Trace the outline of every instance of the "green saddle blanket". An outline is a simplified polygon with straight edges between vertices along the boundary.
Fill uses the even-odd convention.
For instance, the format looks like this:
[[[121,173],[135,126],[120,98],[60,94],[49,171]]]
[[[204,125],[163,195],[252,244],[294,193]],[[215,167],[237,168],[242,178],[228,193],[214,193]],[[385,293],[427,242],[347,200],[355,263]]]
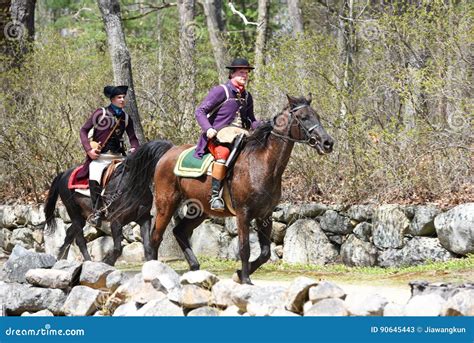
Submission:
[[[210,165],[214,160],[214,157],[209,153],[204,155],[202,159],[198,159],[193,156],[196,147],[191,147],[191,148],[184,150],[179,156],[176,164],[174,170],[174,175],[182,177],[199,177],[207,173],[207,171]]]

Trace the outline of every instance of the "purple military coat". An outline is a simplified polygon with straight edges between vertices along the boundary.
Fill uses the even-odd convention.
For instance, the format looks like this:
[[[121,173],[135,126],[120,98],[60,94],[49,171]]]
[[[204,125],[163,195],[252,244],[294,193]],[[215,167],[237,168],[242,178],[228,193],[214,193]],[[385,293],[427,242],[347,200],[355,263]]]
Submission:
[[[81,143],[86,153],[91,150],[91,148],[88,136],[90,130],[94,127],[93,139],[94,141],[104,143],[108,135],[115,125],[113,110],[109,107],[104,108],[106,109],[106,116],[103,120],[102,117],[103,113],[102,108],[96,109],[86,122],[80,129],[80,137]],[[127,133],[132,148],[138,148],[140,145],[135,133],[132,118],[128,117],[128,126],[123,119],[120,124],[121,131]],[[77,173],[77,179],[88,178],[89,166],[92,160],[87,154],[86,160],[83,165],[83,168]]]
[[[206,133],[209,128],[213,128],[218,131],[222,128],[228,126],[233,122],[240,107],[240,103],[236,96],[238,92],[237,88],[229,81],[224,85],[227,89],[229,94],[229,98],[226,102],[226,93],[223,87],[219,85],[211,89],[209,93],[196,110],[195,115],[196,119],[202,130],[202,133],[198,141],[194,157],[201,159],[204,154],[208,152],[207,147],[208,140]],[[240,98],[247,99],[240,110],[242,122],[245,128],[254,129],[261,123],[254,117],[253,100],[251,94],[244,91]],[[207,118],[208,114],[221,105],[222,105],[211,117]]]

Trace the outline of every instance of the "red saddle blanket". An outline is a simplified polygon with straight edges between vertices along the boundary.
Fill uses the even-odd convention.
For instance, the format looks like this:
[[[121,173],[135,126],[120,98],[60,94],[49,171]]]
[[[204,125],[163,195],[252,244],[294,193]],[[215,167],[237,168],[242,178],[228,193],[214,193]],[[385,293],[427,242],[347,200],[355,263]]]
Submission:
[[[87,177],[85,178],[77,179],[77,175],[79,171],[84,167],[82,166],[78,166],[80,167],[75,168],[73,172],[71,174],[68,181],[68,189],[88,189],[89,187],[89,181]]]

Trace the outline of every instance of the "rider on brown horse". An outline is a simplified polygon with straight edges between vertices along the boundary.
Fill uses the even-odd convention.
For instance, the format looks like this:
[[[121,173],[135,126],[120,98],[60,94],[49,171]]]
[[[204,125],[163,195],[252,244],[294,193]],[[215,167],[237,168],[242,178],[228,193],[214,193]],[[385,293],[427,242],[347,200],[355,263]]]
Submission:
[[[254,69],[245,58],[236,58],[230,65],[225,67],[229,70],[229,82],[212,88],[206,97],[196,110],[195,115],[198,122],[203,131],[198,142],[194,156],[201,159],[205,153],[209,152],[214,156],[215,160],[212,172],[212,180],[211,209],[217,211],[223,211],[225,207],[223,200],[219,194],[221,186],[221,181],[225,178],[226,168],[225,163],[230,154],[230,150],[227,146],[220,144],[217,138],[218,131],[225,127],[232,126],[247,129],[255,129],[259,124],[254,115],[252,95],[245,88],[249,72]]]
[[[124,132],[126,131],[131,145],[130,153],[139,147],[139,142],[135,134],[132,118],[123,110],[128,86],[106,86],[104,89],[104,95],[110,99],[111,103],[108,107],[96,109],[83,126],[80,131],[80,136],[81,142],[87,154],[87,158],[80,172],[78,173],[77,178],[84,178],[89,172],[89,183],[93,212],[88,219],[88,223],[92,226],[97,227],[101,226],[102,215],[100,209],[102,205],[101,196],[102,189],[101,184],[102,171],[115,159],[123,159],[125,152],[123,137]],[[89,132],[93,128],[92,141],[89,140]]]

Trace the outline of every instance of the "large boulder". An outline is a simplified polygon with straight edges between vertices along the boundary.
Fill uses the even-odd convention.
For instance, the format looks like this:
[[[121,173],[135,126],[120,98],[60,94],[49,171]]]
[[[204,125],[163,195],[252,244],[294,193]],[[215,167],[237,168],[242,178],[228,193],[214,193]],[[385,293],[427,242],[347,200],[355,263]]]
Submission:
[[[6,283],[4,284],[0,284],[0,299],[2,299],[2,304],[5,310],[8,315],[19,315],[26,311],[31,312],[35,312],[47,309],[57,316],[63,314],[62,307],[66,299],[66,295],[61,289],[52,289],[35,287],[31,287],[30,285],[14,283]]]
[[[176,288],[180,288],[180,276],[176,272],[176,271],[164,263],[154,260],[145,263],[142,267],[142,276],[144,281],[152,284],[156,289],[167,293]]]
[[[102,296],[102,291],[85,286],[77,286],[72,289],[65,302],[63,307],[63,311],[66,315],[71,316],[87,316],[93,314],[99,307]]]
[[[347,239],[341,246],[341,255],[343,263],[349,266],[372,266],[376,265],[377,259],[378,250],[369,242],[363,241],[357,238],[355,235],[351,234]]]
[[[159,260],[167,261],[168,260],[184,260],[185,257],[173,233],[173,229],[176,224],[174,217],[168,225],[163,235],[163,239],[160,245],[158,252],[158,256]]]
[[[145,304],[152,300],[161,299],[166,298],[166,295],[162,292],[158,290],[149,282],[145,282],[141,273],[139,273],[134,276],[130,278],[123,282],[123,284],[118,287],[112,295],[112,296],[109,300],[109,307],[116,307],[122,303],[131,300],[140,304]]]
[[[21,228],[14,229],[10,238],[10,243],[12,246],[16,245],[20,245],[27,249],[32,249],[35,245],[35,241],[33,235],[33,230],[29,228],[25,227],[21,227]]]
[[[230,240],[230,236],[223,226],[206,221],[194,230],[190,241],[192,249],[197,256],[202,255],[223,258],[227,258],[227,250]]]
[[[144,247],[142,243],[140,242],[134,242],[132,243],[127,245],[123,247],[122,253],[120,257],[119,257],[117,261],[119,262],[132,263],[144,262],[145,260],[144,251]]]
[[[373,242],[375,246],[382,249],[391,248],[401,248],[404,243],[404,235],[407,233],[410,226],[410,221],[405,212],[403,207],[393,204],[383,205],[375,210],[373,218]]]
[[[211,292],[211,304],[221,308],[225,308],[233,305],[232,297],[232,293],[234,289],[240,286],[239,284],[231,280],[222,280],[213,285]]]
[[[416,206],[414,210],[414,216],[408,231],[408,233],[414,236],[431,236],[435,234],[435,230],[434,221],[435,217],[441,212],[440,209],[433,205],[428,205],[426,206]]]
[[[366,242],[371,242],[372,233],[373,225],[367,222],[361,222],[355,226],[354,231],[353,229],[353,234],[359,239]]]
[[[348,312],[345,305],[344,301],[338,298],[330,298],[326,299],[323,299],[310,307],[304,311],[304,316],[348,316]]]
[[[372,205],[353,205],[347,210],[347,214],[349,218],[354,220],[358,222],[370,221],[372,218],[374,210],[374,206]]]
[[[319,223],[313,220],[307,219],[302,219],[297,221],[288,228],[285,236],[283,250],[283,261],[290,263],[310,263],[320,265],[322,265],[333,262],[338,258],[338,252],[335,246],[331,244],[328,238],[321,229]]]
[[[354,227],[351,222],[350,218],[344,216],[333,210],[327,210],[321,218],[320,222],[321,228],[323,231],[341,235],[349,234],[353,231]]]
[[[166,298],[158,299],[152,300],[139,309],[135,314],[137,316],[184,316],[183,310],[178,306],[170,301]]]
[[[345,302],[346,307],[351,315],[356,316],[383,316],[383,311],[385,306],[388,302],[386,298],[377,294],[371,294],[361,295],[356,293],[352,293],[346,297]]]
[[[52,269],[30,269],[26,274],[26,280],[32,285],[41,287],[50,288],[67,289],[71,283],[71,274],[66,271],[62,270]]]
[[[257,259],[261,252],[257,233],[253,230],[251,230],[249,235],[250,251],[250,261]],[[238,237],[234,237],[231,241],[228,247],[227,251],[227,258],[235,260],[240,260],[239,239]]]
[[[56,262],[56,258],[48,254],[32,252],[19,245],[16,245],[7,261],[4,265],[2,271],[3,273],[4,281],[13,282],[18,282],[22,283],[26,281],[25,275],[28,270],[38,268],[51,268]]]
[[[208,290],[192,284],[187,284],[182,287],[179,302],[183,308],[193,309],[209,305],[211,297],[211,292]]]
[[[284,206],[282,206],[283,210],[283,218],[280,220],[276,220],[289,224],[291,224],[300,219],[308,219],[315,218],[324,214],[330,207],[326,205],[318,203],[313,202],[309,203],[295,204],[291,204]]]
[[[0,228],[0,248],[1,248],[6,251],[11,251],[13,247],[10,242],[11,234],[12,236],[12,231],[6,228]]]
[[[309,288],[308,296],[310,301],[314,304],[324,299],[335,298],[345,299],[346,294],[342,288],[335,284],[331,282],[326,281],[322,281],[316,285]]]
[[[113,242],[113,238],[109,236],[102,236],[88,243],[87,246],[88,250],[93,261],[103,261],[108,254],[112,253],[114,245]]]
[[[80,275],[82,268],[82,263],[71,261],[64,260],[60,260],[56,262],[52,268],[54,270],[64,271],[68,273],[69,274],[70,284],[72,286],[79,284]]]
[[[17,226],[16,221],[16,217],[15,212],[13,206],[7,205],[1,205],[0,208],[0,227],[6,228],[11,229],[9,228],[14,228]]]
[[[205,270],[199,270],[195,271],[190,271],[182,275],[179,282],[183,285],[195,285],[202,288],[210,290],[219,280],[217,276]]]
[[[268,286],[264,287],[245,285],[241,285],[233,289],[232,296],[231,296],[234,303],[240,310],[242,312],[250,312],[251,315],[258,316],[270,315],[274,311],[278,309],[284,309],[285,303],[286,288],[279,286]]]
[[[428,294],[424,295],[417,295],[411,298],[406,305],[403,313],[407,316],[440,316],[446,301],[438,294]]]
[[[45,252],[54,256],[58,256],[59,250],[63,244],[66,236],[66,230],[69,225],[66,225],[64,221],[56,217],[56,227],[54,231],[50,230],[52,229],[46,225],[44,233],[44,244]]]
[[[310,278],[304,277],[298,277],[292,282],[287,291],[285,307],[288,310],[299,314],[303,312],[303,305],[308,301],[309,297],[309,289],[314,286],[318,284],[316,280]]]
[[[467,203],[455,207],[448,211],[440,214],[435,218],[434,222],[437,234],[442,246],[453,253],[463,255],[474,252],[474,203]]]
[[[396,267],[416,265],[422,264],[428,261],[447,261],[455,256],[446,249],[442,247],[438,239],[425,237],[414,237],[406,243],[406,245],[401,249],[389,249],[379,252],[378,259],[378,264],[383,267]]]
[[[465,289],[460,291],[452,297],[448,299],[444,306],[443,311],[443,315],[450,316],[474,316],[474,289]]]

